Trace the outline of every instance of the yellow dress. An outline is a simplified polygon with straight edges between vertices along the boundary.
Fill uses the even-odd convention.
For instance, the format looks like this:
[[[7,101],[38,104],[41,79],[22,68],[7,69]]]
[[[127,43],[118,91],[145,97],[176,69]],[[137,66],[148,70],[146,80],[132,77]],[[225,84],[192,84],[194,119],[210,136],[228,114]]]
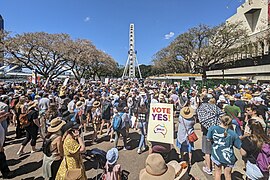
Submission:
[[[78,142],[70,137],[68,135],[64,141],[63,147],[64,151],[64,158],[62,161],[57,173],[56,180],[64,180],[68,169],[83,168],[83,173],[81,178],[79,179],[82,180],[86,180],[87,178],[85,172],[85,170],[80,152],[80,146]]]

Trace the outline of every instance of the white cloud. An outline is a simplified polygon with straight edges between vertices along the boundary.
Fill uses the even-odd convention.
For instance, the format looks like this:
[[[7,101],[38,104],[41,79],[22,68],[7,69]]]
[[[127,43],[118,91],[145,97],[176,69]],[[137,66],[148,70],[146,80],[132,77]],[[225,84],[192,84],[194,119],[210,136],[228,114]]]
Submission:
[[[84,22],[88,22],[90,19],[90,17],[86,17],[84,20]]]
[[[167,39],[167,40],[173,37],[174,36],[174,32],[169,32],[171,33],[165,34],[165,39]]]

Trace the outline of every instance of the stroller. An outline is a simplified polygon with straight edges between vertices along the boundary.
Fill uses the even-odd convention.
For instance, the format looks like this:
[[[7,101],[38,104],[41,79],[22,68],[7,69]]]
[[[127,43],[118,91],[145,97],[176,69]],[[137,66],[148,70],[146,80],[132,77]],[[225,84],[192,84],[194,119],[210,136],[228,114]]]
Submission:
[[[97,164],[97,168],[96,166],[97,172],[97,176],[96,174],[95,180],[103,180],[103,175],[105,172],[105,166],[107,161],[106,156],[107,153],[101,149],[95,148],[91,150],[87,150],[85,154],[87,156],[84,158],[90,161],[98,163]],[[121,179],[123,180],[127,180],[128,178],[129,172],[125,170],[122,170],[122,174]],[[104,172],[100,175],[98,175],[98,169],[102,169],[103,171]]]
[[[104,151],[100,149],[96,148],[95,148],[91,150],[87,150],[85,154],[85,159],[90,161],[98,163],[97,164],[97,168],[96,166],[97,172],[97,174],[95,179],[98,180],[102,180],[102,173],[100,177],[98,174],[98,169],[102,169],[104,172],[105,170],[104,168],[107,160],[106,159],[106,154],[108,154]]]

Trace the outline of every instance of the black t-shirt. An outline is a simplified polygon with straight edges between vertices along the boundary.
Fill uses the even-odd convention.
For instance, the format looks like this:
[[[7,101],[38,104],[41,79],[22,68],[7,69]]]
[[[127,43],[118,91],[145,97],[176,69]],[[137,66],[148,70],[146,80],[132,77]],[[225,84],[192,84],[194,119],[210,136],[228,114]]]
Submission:
[[[36,109],[31,109],[27,115],[28,121],[32,123],[34,121],[32,120],[38,119],[39,114],[38,111],[34,110]]]
[[[244,137],[246,138],[242,139],[242,143],[241,148],[245,150],[247,154],[244,158],[244,160],[247,160],[254,164],[256,164],[256,160],[258,155],[260,151],[258,147],[257,149],[256,143],[255,145],[251,140],[250,137]]]

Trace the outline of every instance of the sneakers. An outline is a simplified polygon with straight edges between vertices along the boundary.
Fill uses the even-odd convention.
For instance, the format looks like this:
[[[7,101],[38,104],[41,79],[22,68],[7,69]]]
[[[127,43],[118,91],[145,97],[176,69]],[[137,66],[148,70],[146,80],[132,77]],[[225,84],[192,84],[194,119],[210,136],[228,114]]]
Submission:
[[[17,153],[18,156],[22,156],[24,153],[25,152],[19,151]]]
[[[125,151],[126,150],[130,150],[131,147],[129,146],[125,147],[122,149]]]
[[[146,150],[146,148],[144,147],[140,148],[138,148],[137,153],[140,154]]]
[[[212,175],[212,171],[206,167],[203,167],[203,171],[209,175]]]

